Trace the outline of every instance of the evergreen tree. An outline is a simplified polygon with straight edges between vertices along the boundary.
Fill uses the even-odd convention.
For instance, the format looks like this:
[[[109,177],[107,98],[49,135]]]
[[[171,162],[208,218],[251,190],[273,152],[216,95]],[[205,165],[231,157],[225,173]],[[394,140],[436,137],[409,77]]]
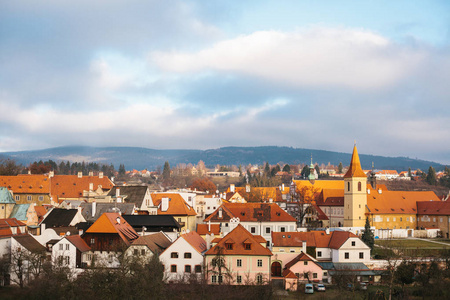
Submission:
[[[431,185],[437,185],[437,180],[436,173],[435,169],[431,166],[430,165],[427,176],[426,177],[426,181]]]
[[[315,170],[318,176],[320,175],[320,169],[318,165],[315,165]]]
[[[270,173],[270,166],[268,162],[267,161],[265,167],[264,172],[267,177]]]
[[[125,175],[126,171],[124,164],[120,164],[119,166],[119,170],[118,171],[119,175]]]
[[[370,247],[371,251],[373,250],[374,246],[374,235],[370,228],[370,225],[368,217],[366,217],[365,229],[361,237],[361,239],[366,245]]]
[[[302,170],[301,172],[301,176],[304,178],[307,178],[309,176],[310,172],[309,166],[307,165],[305,165]]]
[[[410,167],[408,170],[408,177],[412,178],[412,174],[411,169]]]
[[[290,173],[291,169],[289,164],[288,164],[284,165],[284,166],[282,170],[284,172]]]
[[[162,176],[163,180],[168,180],[170,177],[170,166],[168,161],[166,161],[164,165]]]
[[[338,174],[342,174],[343,172],[343,166],[341,161],[338,166]]]

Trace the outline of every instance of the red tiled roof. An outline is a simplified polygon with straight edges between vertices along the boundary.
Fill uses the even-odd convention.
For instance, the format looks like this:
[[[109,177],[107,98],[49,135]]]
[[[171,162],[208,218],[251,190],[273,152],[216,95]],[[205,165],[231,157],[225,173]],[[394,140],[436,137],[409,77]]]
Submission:
[[[219,235],[220,233],[220,224],[209,224],[211,225],[205,224],[197,224],[197,230],[196,230],[199,235],[204,235],[213,233],[215,235]],[[209,225],[211,230],[209,230],[208,231]]]
[[[0,186],[6,187],[10,190],[12,190],[14,194],[49,194],[50,190],[50,179],[45,175],[18,175],[16,176],[0,176]]]
[[[220,221],[227,221],[234,217],[238,217],[241,222],[260,222],[258,221],[267,222],[296,222],[296,219],[290,215],[282,209],[275,203],[223,203],[220,207],[207,218],[203,221],[207,222],[211,220],[211,221],[215,222]],[[218,218],[218,211],[222,208],[222,218]]]
[[[291,271],[289,270],[291,269],[284,269],[282,274],[284,278],[289,278],[298,279],[298,277]]]
[[[81,252],[85,252],[91,250],[91,249],[82,238],[78,235],[72,235],[64,237],[69,241]]]
[[[51,178],[51,193],[54,199],[65,198],[79,198],[83,196],[83,191],[88,191],[90,183],[93,183],[93,189],[97,190],[100,185],[103,190],[110,190],[114,185],[110,179],[104,175],[103,179],[98,176],[86,176],[78,177],[78,175],[56,175]]]
[[[285,269],[289,269],[297,263],[297,262],[302,261],[314,261],[310,256],[302,252],[293,259],[287,263],[285,265]]]
[[[260,244],[251,233],[246,230],[242,225],[238,224],[236,228],[235,228],[223,238],[213,247],[206,252],[205,255],[216,255],[218,250],[221,249],[223,255],[264,255],[271,256],[272,252],[268,249]],[[251,245],[249,250],[245,249],[244,242]],[[232,244],[232,249],[228,249],[225,244]]]
[[[304,240],[307,247],[328,248],[338,249],[349,237],[358,237],[351,232],[343,231],[333,231],[326,235],[326,231],[311,231],[309,232],[272,232],[272,242],[275,247],[301,247]]]
[[[179,237],[183,238],[193,247],[200,253],[201,253],[207,250],[206,242],[205,241],[197,232],[193,231],[190,232],[182,235]]]
[[[93,225],[86,230],[86,233],[117,233],[127,245],[130,245],[132,241],[139,237],[131,225],[129,225],[124,218],[117,213],[103,213],[97,220]],[[120,218],[120,222],[118,223],[116,218]]]
[[[176,193],[153,193],[151,195],[153,202],[155,206],[159,206],[157,213],[159,215],[166,215],[187,216],[196,216],[196,213],[192,207],[188,204],[185,201],[180,194]],[[161,206],[162,198],[169,198],[169,205],[167,211],[161,211]]]
[[[333,231],[331,235],[331,239],[330,239],[328,247],[332,249],[338,249],[351,237],[357,237],[356,235],[350,232],[344,231]]]
[[[422,215],[450,215],[450,202],[448,201],[418,201],[417,204],[418,210],[417,214]]]
[[[361,167],[360,161],[356,145],[354,147],[350,165],[348,170],[344,176],[344,178],[357,177],[362,177],[366,178],[367,177],[365,173],[363,171]]]
[[[5,219],[0,219],[0,225],[6,225],[10,227],[26,226],[26,224],[20,221],[15,218],[7,218]]]

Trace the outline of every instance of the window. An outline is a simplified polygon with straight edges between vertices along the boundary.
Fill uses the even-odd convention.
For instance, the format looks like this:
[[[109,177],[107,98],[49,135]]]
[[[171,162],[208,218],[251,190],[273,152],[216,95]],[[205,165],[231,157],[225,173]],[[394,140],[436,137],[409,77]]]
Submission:
[[[244,249],[247,250],[251,250],[251,244],[250,243],[246,243],[245,245],[244,243]]]
[[[184,252],[184,258],[187,259],[191,259],[192,258],[192,254],[190,252],[186,252],[185,254]]]
[[[350,191],[350,182],[348,182],[347,186],[347,190]]]
[[[233,244],[231,243],[227,243],[225,244],[226,246],[227,251],[228,250],[232,250],[233,248]]]
[[[328,276],[327,271],[324,271],[323,273],[323,277],[327,277]]]
[[[191,273],[191,265],[185,265],[185,273]]]
[[[237,267],[242,267],[242,259],[237,259]]]
[[[317,279],[318,275],[317,277],[317,273],[313,273],[313,279]]]
[[[224,276],[220,275],[218,277],[218,282],[221,283],[223,282],[223,277]]]
[[[44,197],[43,196],[39,196],[38,199],[39,201],[43,201],[44,199]]]
[[[256,280],[257,278],[257,283],[260,284],[262,284],[263,280],[262,279],[262,275],[257,275]]]
[[[266,234],[270,234],[271,230],[270,227],[266,227]]]
[[[240,283],[238,284],[242,283],[242,277],[243,276],[239,275],[237,277],[237,283]]]
[[[387,217],[387,222],[389,222],[389,217]]]
[[[362,186],[361,182],[358,182],[358,191],[361,191],[362,187]]]
[[[63,246],[65,245],[61,244],[59,246],[59,250],[63,250]]]
[[[308,265],[308,261],[304,261],[304,265]]]
[[[141,250],[141,255],[145,255],[146,254],[146,250],[144,249]]]
[[[351,242],[352,246],[355,246],[357,244],[355,243],[357,242],[353,241]]]
[[[66,250],[69,250],[70,249],[70,245],[68,244],[66,244]]]
[[[202,268],[201,265],[195,265],[195,273],[201,273],[202,272]]]
[[[402,222],[402,217],[400,217],[400,222]]]
[[[176,273],[177,271],[177,266],[175,265],[171,265],[171,271],[172,273]]]
[[[138,253],[138,249],[134,249],[134,255],[136,255],[137,257]]]
[[[317,252],[317,257],[322,257],[322,252],[320,251]]]
[[[257,265],[258,267],[262,267],[263,264],[262,259],[258,259],[257,261]]]
[[[281,227],[280,230],[280,232],[285,232],[285,227]]]
[[[295,249],[290,249],[290,252],[293,253],[295,252]]]
[[[251,232],[252,234],[256,233],[256,227],[251,227]]]
[[[364,259],[364,253],[363,252],[359,252],[359,257],[360,259]]]
[[[15,201],[20,201],[20,196],[18,195],[15,196]]]
[[[393,217],[393,221],[395,222],[396,221],[396,217]]]
[[[349,252],[345,252],[344,255],[345,255],[345,259],[349,259]]]
[[[91,238],[90,243],[92,245],[96,244],[95,243],[95,239],[93,238]]]
[[[69,256],[65,256],[64,259],[65,264],[68,265],[69,265],[70,261],[70,257]]]
[[[178,218],[178,222],[181,222],[181,218]]]
[[[217,281],[217,276],[215,275],[214,274],[211,278],[211,282],[214,283],[218,282]]]
[[[171,252],[171,258],[178,258],[178,252]]]
[[[30,196],[27,196],[27,200],[30,201],[32,200],[32,196],[28,195]]]

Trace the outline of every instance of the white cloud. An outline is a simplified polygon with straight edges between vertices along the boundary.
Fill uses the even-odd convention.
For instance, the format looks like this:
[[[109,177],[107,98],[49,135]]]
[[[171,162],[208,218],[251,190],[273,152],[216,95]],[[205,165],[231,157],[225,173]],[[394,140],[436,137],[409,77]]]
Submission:
[[[166,52],[156,51],[150,53],[150,61],[159,66],[162,70],[170,72],[198,72],[206,70],[231,71],[259,77],[296,86],[318,87],[325,86],[345,87],[356,89],[375,89],[393,85],[401,80],[419,65],[423,57],[422,51],[415,51],[395,45],[385,38],[375,33],[359,29],[335,29],[315,27],[288,33],[276,31],[261,31],[217,43],[210,47],[194,53],[178,52]]]

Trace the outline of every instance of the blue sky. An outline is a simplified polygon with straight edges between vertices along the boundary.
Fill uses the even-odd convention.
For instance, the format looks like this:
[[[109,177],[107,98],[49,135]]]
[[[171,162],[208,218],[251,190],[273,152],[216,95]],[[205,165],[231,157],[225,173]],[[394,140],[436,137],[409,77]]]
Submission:
[[[206,149],[228,146],[276,145],[350,152],[355,139],[360,153],[393,156],[407,156],[450,164],[450,85],[450,5],[448,1],[170,1],[87,1],[65,2],[53,1],[1,1],[0,7],[0,106],[2,113],[0,132],[0,151],[25,150],[75,144],[97,146],[136,146],[160,149]]]

